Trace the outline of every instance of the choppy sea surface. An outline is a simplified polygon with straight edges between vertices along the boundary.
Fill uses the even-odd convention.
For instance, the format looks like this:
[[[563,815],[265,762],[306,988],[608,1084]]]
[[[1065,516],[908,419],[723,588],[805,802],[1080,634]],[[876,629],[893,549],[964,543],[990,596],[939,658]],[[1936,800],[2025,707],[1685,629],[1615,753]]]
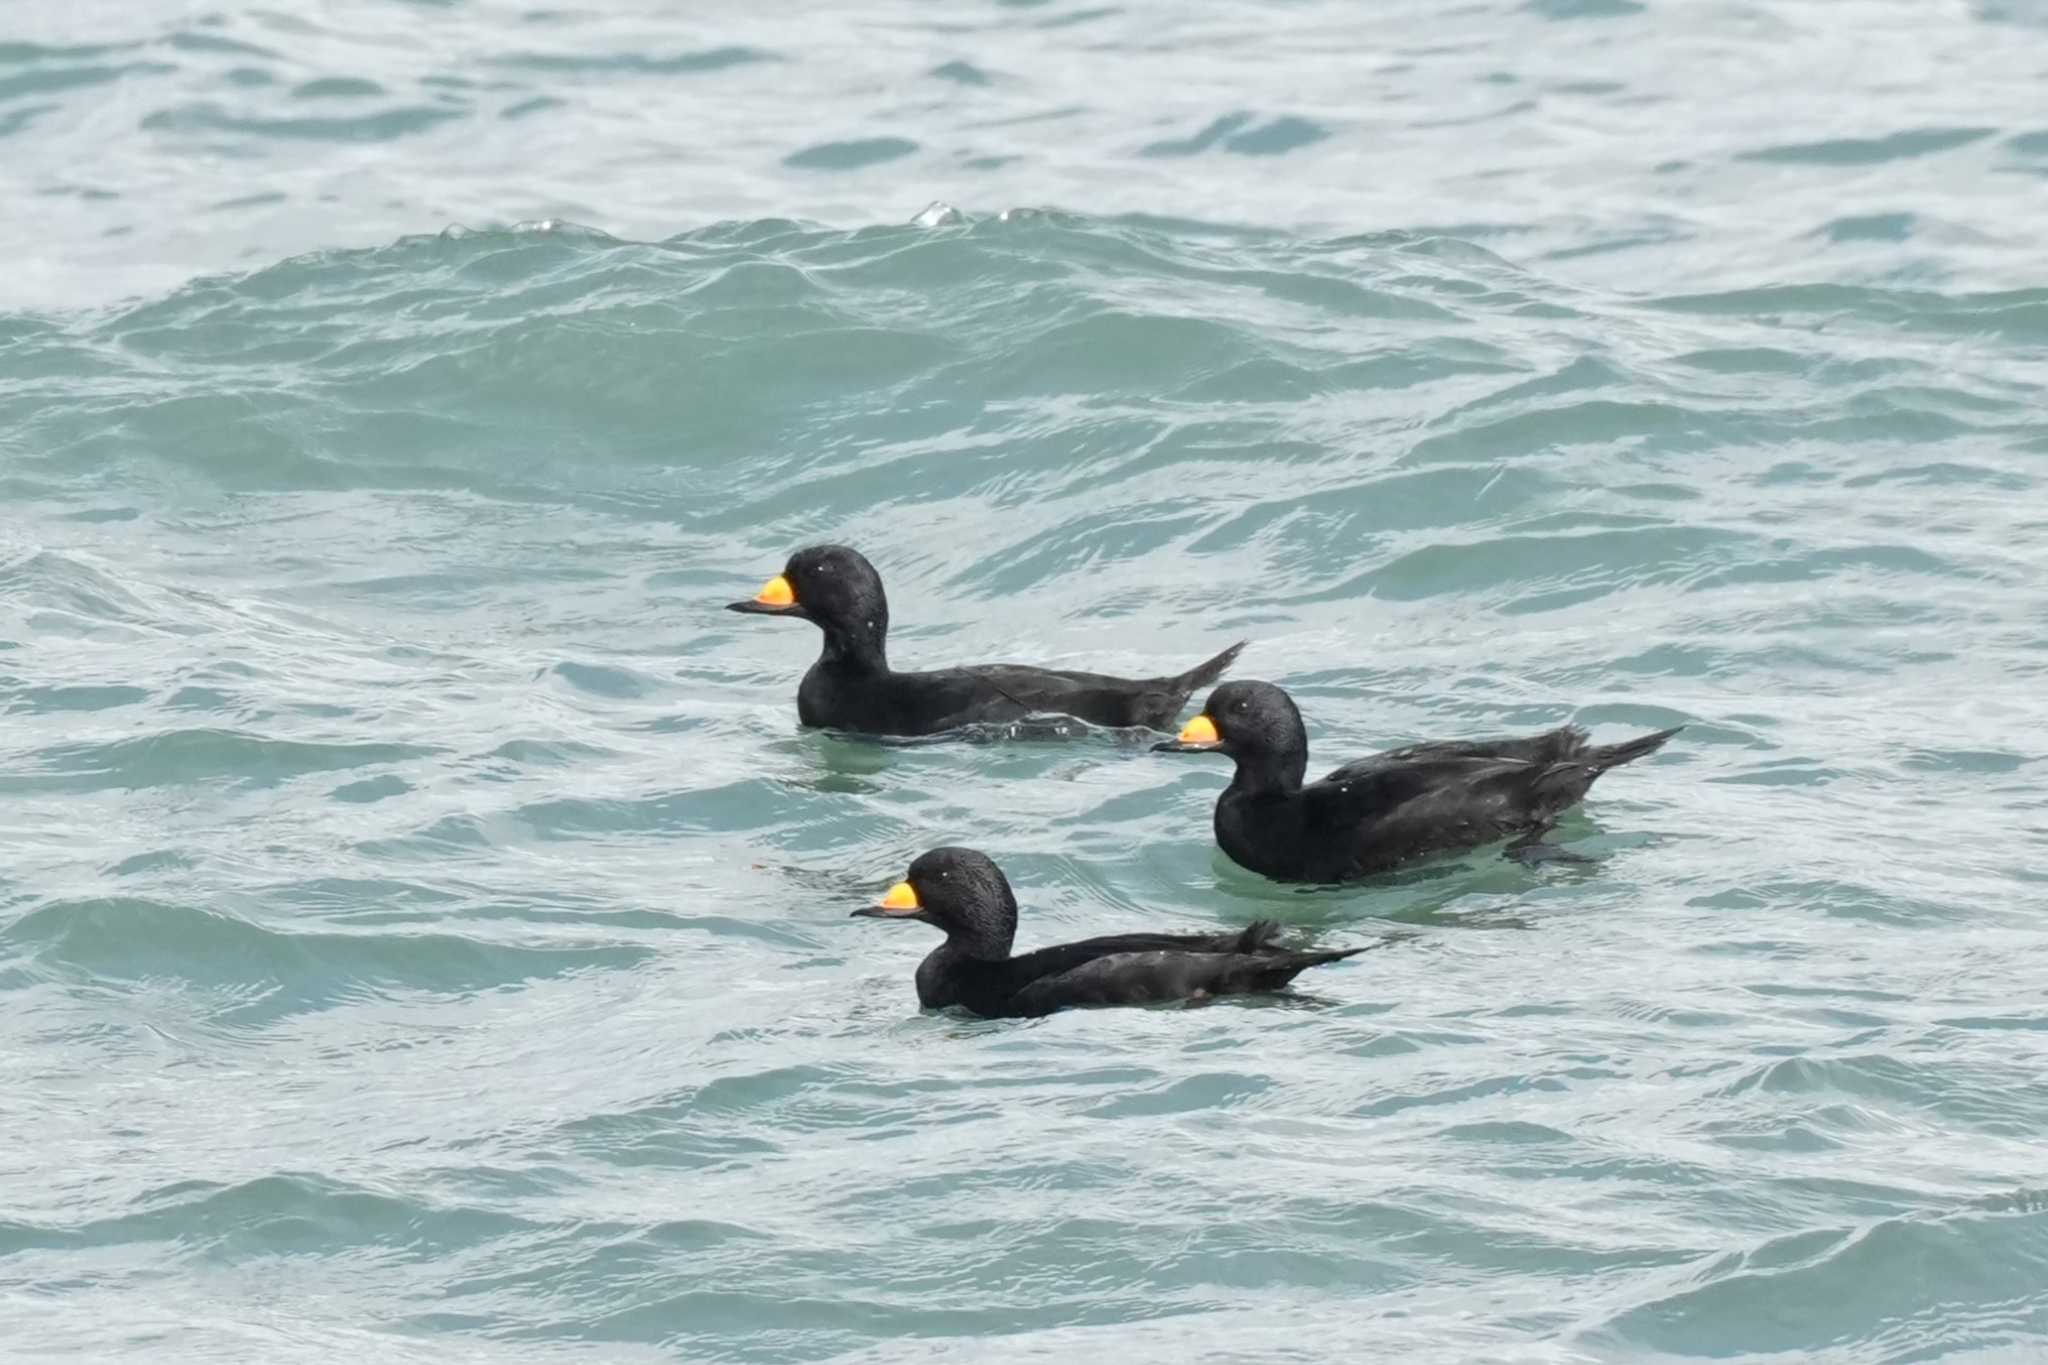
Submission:
[[[2036,3],[1031,4],[805,4],[705,15],[650,0],[120,4],[80,0],[0,16],[0,1359],[151,1362],[984,1361],[2028,1361],[2048,1351],[2048,102],[2048,9]],[[1157,674],[1251,638],[1237,674],[1286,684],[1306,710],[1316,770],[1389,744],[1584,723],[1602,739],[1683,723],[1664,753],[1605,777],[1559,835],[1597,863],[1527,869],[1484,852],[1338,892],[1274,887],[1227,864],[1208,833],[1221,764],[1155,755],[1131,737],[889,746],[798,730],[793,695],[816,633],[720,610],[820,538],[863,546],[889,582],[899,665],[1013,659]],[[1279,916],[1301,937],[1384,948],[1306,976],[1293,998],[990,1023],[918,1013],[910,978],[930,930],[847,918],[929,845],[982,847],[1019,888],[1023,946],[1148,926],[1192,931]]]

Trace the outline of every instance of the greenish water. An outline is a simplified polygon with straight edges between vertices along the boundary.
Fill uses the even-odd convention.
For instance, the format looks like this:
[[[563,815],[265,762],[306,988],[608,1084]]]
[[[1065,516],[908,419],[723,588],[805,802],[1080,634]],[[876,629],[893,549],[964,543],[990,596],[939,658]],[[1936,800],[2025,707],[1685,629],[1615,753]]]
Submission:
[[[254,10],[139,29],[90,5],[0,53],[0,148],[34,191],[97,173],[73,156],[96,109],[151,133],[108,143],[119,197],[53,197],[112,233],[49,233],[0,308],[0,1358],[158,1361],[983,1360],[1504,1361],[2034,1359],[2048,1348],[2048,989],[2044,989],[2048,288],[2040,276],[2041,116],[2003,81],[2048,53],[2024,6],[1924,21],[1865,4],[1853,38],[1815,11],[1549,6],[1347,21],[1337,9],[1200,8],[1148,39],[1140,16],[1042,6],[820,13],[805,39],[691,30],[625,4],[577,14],[463,5],[366,7],[351,32]],[[893,746],[798,731],[793,697],[816,633],[721,610],[819,538],[863,546],[889,582],[899,666],[1008,658],[1156,674],[1251,638],[1236,674],[1284,683],[1306,710],[1317,770],[1384,745],[1582,722],[1602,738],[1683,723],[1663,754],[1607,776],[1559,834],[1597,865],[1530,869],[1480,855],[1340,892],[1277,888],[1230,866],[1209,840],[1221,763],[1156,756],[1129,739]],[[1386,942],[1276,1000],[990,1023],[918,1014],[910,979],[930,932],[848,918],[926,847],[982,847],[1018,886],[1025,946],[1147,926],[1190,931],[1274,915],[1332,943]],[[530,178],[484,93],[532,111],[539,146],[686,106],[729,137],[593,145],[590,176],[671,226],[626,237],[571,225],[420,232],[556,206],[571,169],[536,158]],[[1904,95],[1849,83],[1827,128],[1711,101],[1714,80],[1774,53],[1766,87],[1864,49],[1925,57]],[[852,51],[934,76],[889,119],[799,112],[801,70],[867,90]],[[232,151],[276,179],[278,202],[213,234],[172,212]],[[1068,143],[990,119],[1059,108],[1083,65],[1125,54],[1143,76],[1092,97]],[[1234,44],[1254,93],[1194,117],[1165,72],[1214,70]],[[471,75],[444,119],[407,120],[402,92],[438,62]],[[1333,34],[1389,69],[1345,121]],[[1652,98],[1615,73],[1649,53],[1706,62]],[[996,128],[1015,163],[934,166],[937,151]],[[710,212],[626,181],[693,164]],[[1479,89],[1500,127],[1437,143]],[[363,100],[339,123],[261,104]],[[981,209],[903,222],[934,188]]]

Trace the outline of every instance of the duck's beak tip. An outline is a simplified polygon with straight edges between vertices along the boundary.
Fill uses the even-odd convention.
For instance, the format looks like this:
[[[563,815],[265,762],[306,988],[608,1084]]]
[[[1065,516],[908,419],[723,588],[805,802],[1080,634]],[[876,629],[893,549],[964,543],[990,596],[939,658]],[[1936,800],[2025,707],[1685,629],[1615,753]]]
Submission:
[[[799,615],[802,609],[796,601],[794,591],[786,576],[778,575],[766,583],[753,598],[727,604],[727,610],[748,614]]]

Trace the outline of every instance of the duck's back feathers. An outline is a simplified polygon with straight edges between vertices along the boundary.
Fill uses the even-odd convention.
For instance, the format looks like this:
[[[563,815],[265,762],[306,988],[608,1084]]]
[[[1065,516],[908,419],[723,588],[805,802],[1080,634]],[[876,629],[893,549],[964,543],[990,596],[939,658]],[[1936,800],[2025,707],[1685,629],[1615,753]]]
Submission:
[[[1041,949],[1008,960],[1025,977],[1038,977],[1058,973],[1096,958],[1121,954],[1166,951],[1189,953],[1255,953],[1274,949],[1279,927],[1276,921],[1259,920],[1241,930],[1191,934],[1140,932],[1096,937]]]
[[[1463,741],[1434,741],[1405,746],[1347,763],[1328,774],[1324,781],[1339,782],[1365,777],[1379,770],[1425,766],[1436,761],[1463,760],[1492,760],[1544,764],[1565,762],[1588,752],[1588,732],[1575,725],[1566,725],[1534,736]],[[1658,742],[1672,734],[1666,731]]]

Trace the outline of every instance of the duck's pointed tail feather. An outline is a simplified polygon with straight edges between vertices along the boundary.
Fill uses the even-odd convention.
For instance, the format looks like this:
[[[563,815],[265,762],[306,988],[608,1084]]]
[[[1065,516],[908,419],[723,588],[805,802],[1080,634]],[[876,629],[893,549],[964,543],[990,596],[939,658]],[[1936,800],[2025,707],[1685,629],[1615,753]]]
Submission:
[[[1576,761],[1599,772],[1627,763],[1656,751],[1685,726],[1680,725],[1660,731],[1646,734],[1610,745],[1588,748],[1578,755]]]
[[[1241,640],[1204,662],[1170,680],[1170,687],[1185,696],[1214,683],[1232,666],[1249,641]]]
[[[1281,933],[1280,922],[1269,919],[1261,919],[1250,922],[1227,951],[1246,954],[1256,954],[1281,948],[1278,940]]]
[[[1276,989],[1286,986],[1303,971],[1352,957],[1367,950],[1361,947],[1347,949],[1300,951],[1270,953],[1265,957],[1261,985],[1262,989]]]

